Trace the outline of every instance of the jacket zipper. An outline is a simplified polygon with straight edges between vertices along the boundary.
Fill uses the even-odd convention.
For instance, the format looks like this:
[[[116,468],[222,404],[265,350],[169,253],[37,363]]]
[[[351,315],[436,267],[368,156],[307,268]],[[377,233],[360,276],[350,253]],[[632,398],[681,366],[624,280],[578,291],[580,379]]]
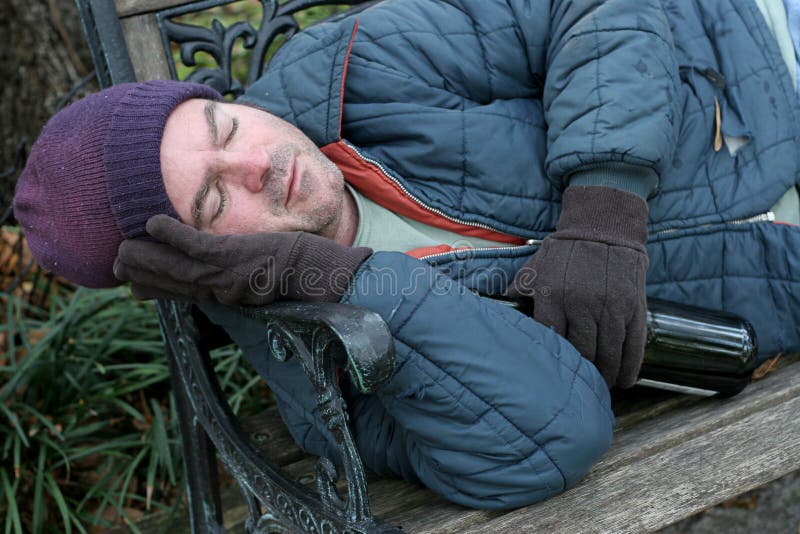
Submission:
[[[537,244],[541,244],[542,240],[538,239],[528,239],[524,244],[511,246],[497,247],[478,247],[466,249],[453,250],[419,257],[420,260],[424,260],[442,257],[453,254],[463,253],[466,251],[491,251],[495,252],[502,251],[508,251],[531,246]]]
[[[418,198],[413,195],[405,188],[403,184],[390,175],[380,162],[367,157],[362,154],[359,149],[348,142],[343,140],[346,145],[350,148],[363,160],[377,167],[383,174],[386,178],[390,180],[402,190],[405,195],[417,204],[426,210],[436,214],[452,222],[467,226],[475,227],[491,231],[505,235],[511,235],[506,232],[481,223],[465,221],[449,215],[436,208],[427,205]]]
[[[723,221],[682,228],[667,228],[653,233],[652,235],[656,236],[681,230],[687,230],[691,229],[709,227],[721,224],[743,224],[759,222],[774,222],[775,216],[772,211],[766,212],[749,217],[736,219],[727,221]]]
[[[401,189],[405,195],[421,207],[446,219],[462,225],[480,228],[506,235],[511,235],[485,224],[467,221],[451,216],[436,208],[429,206],[408,191],[403,184],[389,174],[380,162],[363,155],[358,148],[343,139],[345,144],[363,160],[378,168],[386,178],[390,180]],[[774,213],[770,211],[754,216],[716,223],[709,223],[693,227],[679,228],[671,228],[660,230],[652,234],[656,236],[680,230],[708,227],[717,224],[744,224],[754,222],[774,222]],[[528,239],[525,244],[505,247],[481,247],[470,250],[484,250],[505,251],[540,243],[543,240]],[[461,251],[450,251],[424,256],[418,259],[429,259],[456,253]]]
[[[681,228],[670,228],[657,231],[651,235],[655,236],[682,230],[684,230],[714,226],[720,224],[745,224],[759,222],[774,222],[775,218],[774,212],[769,211],[754,216],[715,223],[709,223],[696,226]],[[528,239],[525,244],[513,246],[499,247],[478,247],[470,249],[463,249],[444,252],[423,256],[418,259],[424,260],[442,257],[452,254],[462,253],[466,250],[477,251],[489,250],[498,252],[512,250],[537,244],[541,244],[542,240],[538,239]]]
[[[363,160],[373,165],[379,169],[386,178],[390,180],[400,188],[406,196],[423,208],[444,218],[453,222],[468,226],[476,227],[507,235],[510,235],[505,232],[484,224],[465,221],[449,215],[436,208],[429,206],[413,195],[405,188],[403,184],[390,175],[380,162],[363,155],[358,148],[348,142],[343,140],[346,145],[350,148]],[[541,243],[542,240],[536,239],[528,239],[524,244],[500,247],[480,247],[469,250],[489,250],[498,252],[512,250]],[[446,256],[450,254],[455,254],[464,251],[462,250],[444,252],[423,256],[417,259],[424,260]]]

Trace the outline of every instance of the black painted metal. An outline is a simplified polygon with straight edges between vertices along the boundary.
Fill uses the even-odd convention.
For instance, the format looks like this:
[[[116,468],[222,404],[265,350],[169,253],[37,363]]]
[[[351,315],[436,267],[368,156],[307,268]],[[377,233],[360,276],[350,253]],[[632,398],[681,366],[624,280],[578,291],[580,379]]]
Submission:
[[[370,392],[393,373],[393,340],[384,322],[374,313],[346,305],[283,303],[260,309],[239,309],[242,314],[265,323],[271,345],[267,350],[280,359],[298,358],[316,392],[321,414],[337,442],[348,491],[344,497],[336,490],[337,469],[327,458],[318,461],[316,495],[258,454],[239,427],[219,387],[206,349],[199,345],[196,324],[189,305],[159,300],[158,311],[169,363],[179,420],[189,496],[192,532],[205,534],[223,532],[222,511],[216,475],[216,458],[220,459],[241,487],[250,513],[246,528],[250,532],[399,532],[371,515],[364,470],[349,428],[347,410],[336,379],[336,368],[343,368],[360,391]],[[228,0],[202,0],[156,13],[173,76],[176,72],[170,49],[172,40],[180,44],[184,63],[191,66],[196,51],[208,51],[218,63],[219,69],[197,69],[189,79],[210,84],[223,93],[239,94],[243,89],[230,75],[232,45],[238,38],[254,51],[248,84],[263,73],[266,50],[279,33],[289,38],[299,30],[293,15],[305,8],[329,4],[370,5],[374,0],[291,0],[282,4],[269,0],[261,0],[264,11],[258,31],[242,21],[227,28],[215,20],[210,29],[170,21],[178,15],[232,2]],[[136,79],[113,0],[77,0],[101,88]]]
[[[244,436],[218,385],[208,353],[199,349],[194,341],[197,333],[188,305],[159,300],[158,306],[171,367],[175,372],[176,392],[186,396],[180,400],[182,431],[195,438],[201,435],[201,442],[184,438],[184,450],[187,455],[187,468],[204,483],[190,486],[193,533],[219,532],[221,526],[218,489],[207,478],[215,465],[212,455],[202,442],[207,437],[217,450],[219,458],[241,486],[251,512],[246,528],[251,532],[400,532],[371,516],[364,471],[347,424],[347,413],[336,379],[336,357],[330,354],[352,339],[373,339],[379,347],[391,347],[391,336],[386,326],[373,312],[348,306],[284,303],[261,309],[244,311],[244,315],[263,321],[268,331],[271,353],[280,359],[299,358],[316,391],[321,413],[337,441],[348,488],[346,497],[341,497],[335,487],[338,471],[328,459],[320,459],[317,470],[318,496],[312,493],[261,456]],[[357,349],[346,351],[349,367],[361,369],[376,365],[382,369],[374,376],[388,376],[393,365],[392,350],[387,350],[380,362],[362,362],[361,356],[371,351]],[[195,420],[202,428],[185,428]]]
[[[98,83],[102,89],[118,83],[131,82],[136,80],[133,67],[113,0],[76,0],[86,37],[97,73]]]
[[[275,0],[260,0],[263,15],[257,29],[247,22],[239,21],[226,28],[220,21],[215,19],[210,28],[176,22],[171,20],[181,15],[231,3],[232,0],[205,0],[160,11],[156,15],[162,36],[163,46],[169,56],[168,63],[172,77],[177,78],[176,66],[170,51],[171,42],[179,44],[181,60],[185,65],[191,67],[196,65],[195,55],[199,52],[205,52],[211,55],[217,63],[217,68],[200,67],[191,72],[186,80],[210,85],[223,94],[230,94],[235,97],[243,94],[244,88],[240,82],[232,77],[231,68],[232,51],[234,43],[241,40],[245,48],[253,50],[248,71],[247,86],[264,74],[267,50],[278,35],[284,35],[287,40],[300,30],[294,15],[311,7],[326,5],[351,5],[362,9],[375,2],[362,0],[293,0],[280,4]]]
[[[194,408],[180,375],[178,360],[173,348],[177,339],[171,342],[173,336],[181,337],[186,334],[179,331],[167,335],[164,323],[168,310],[164,302],[157,303],[162,332],[165,333],[165,345],[171,381],[178,419],[179,429],[182,441],[184,467],[186,471],[187,489],[191,530],[197,534],[209,534],[223,531],[223,514],[218,483],[215,451],[208,435],[195,415]]]
[[[336,364],[347,372],[353,384],[363,393],[370,393],[381,383],[389,378],[394,368],[393,345],[391,336],[385,324],[379,315],[356,307],[329,303],[319,303],[311,305],[297,302],[276,303],[266,308],[241,308],[241,314],[266,323],[277,325],[290,325],[301,332],[309,334],[320,325],[325,325],[341,342],[341,351],[332,350],[331,356]],[[278,336],[288,331],[286,327],[280,330],[270,331],[271,336],[269,340],[273,356],[283,361],[292,356],[293,339],[287,340]],[[307,366],[312,365],[307,360],[303,360],[303,364]]]

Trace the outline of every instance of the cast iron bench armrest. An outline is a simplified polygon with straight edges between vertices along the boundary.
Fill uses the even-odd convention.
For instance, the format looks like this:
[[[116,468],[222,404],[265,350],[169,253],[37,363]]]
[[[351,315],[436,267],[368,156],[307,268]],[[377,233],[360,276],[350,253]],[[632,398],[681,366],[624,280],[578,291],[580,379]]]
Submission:
[[[371,515],[364,470],[348,425],[347,410],[337,382],[336,367],[344,368],[355,385],[363,392],[371,391],[391,375],[394,364],[392,337],[386,325],[376,313],[354,306],[339,304],[280,303],[264,308],[231,308],[244,316],[263,322],[268,332],[268,350],[280,360],[297,357],[315,390],[320,413],[336,441],[347,483],[347,496],[342,499],[335,486],[338,476],[336,468],[328,458],[319,459],[316,472],[318,495],[313,494],[259,454],[246,437],[230,408],[217,381],[208,352],[196,343],[197,327],[190,311],[190,305],[169,301],[158,301],[158,309],[170,365],[184,446],[193,532],[217,532],[222,530],[222,516],[213,449],[242,488],[249,510],[248,528],[250,532],[348,530],[358,532],[392,532],[397,531]]]
[[[329,343],[331,333],[341,342],[342,351],[332,351],[334,363],[345,370],[356,387],[363,393],[371,393],[381,383],[390,377],[394,369],[394,352],[392,336],[383,320],[377,313],[351,305],[328,303],[284,302],[260,308],[240,308],[238,313],[262,322],[268,327],[269,346],[274,357],[284,361],[297,353],[301,358],[305,369],[313,364],[308,359],[307,350],[298,337],[324,335],[316,342]]]

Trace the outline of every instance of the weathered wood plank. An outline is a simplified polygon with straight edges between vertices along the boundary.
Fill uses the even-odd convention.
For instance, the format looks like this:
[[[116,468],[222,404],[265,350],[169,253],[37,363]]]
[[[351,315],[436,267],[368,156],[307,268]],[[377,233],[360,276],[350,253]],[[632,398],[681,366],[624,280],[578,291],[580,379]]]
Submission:
[[[399,479],[382,477],[368,471],[367,478],[370,501],[373,514],[382,517],[391,513],[398,513],[402,510],[418,506],[424,503],[429,504],[436,502],[446,503],[446,501],[429,490],[419,485],[411,484]],[[299,461],[283,466],[285,473],[298,482],[309,487],[312,491],[316,491],[315,478],[315,473],[317,458],[312,456],[307,456]],[[336,484],[341,496],[347,495],[346,481],[342,477]]]
[[[547,502],[510,512],[490,512],[471,510],[451,504],[424,488],[400,480],[369,475],[368,481],[373,513],[412,532],[542,531],[555,529],[577,531],[653,530],[781,476],[800,467],[797,427],[780,423],[789,422],[800,398],[800,358],[795,355],[784,360],[779,371],[752,385],[742,394],[732,399],[708,399],[643,391],[614,405],[616,410],[624,406],[613,447],[576,488]],[[315,458],[304,454],[293,442],[274,407],[260,414],[242,419],[243,427],[251,434],[268,428],[269,439],[252,441],[274,462],[283,466],[288,474],[313,489]],[[227,532],[241,532],[247,510],[235,487],[225,492],[225,523]],[[344,492],[344,483],[340,481],[340,491]]]
[[[282,466],[302,459],[306,454],[296,443],[289,433],[274,404],[259,414],[246,417],[241,419],[241,427],[257,450],[266,458],[278,466]]]
[[[116,0],[115,3],[118,17],[122,18],[159,11],[168,8],[190,3],[195,0]]]
[[[701,397],[643,387],[639,387],[621,392],[616,392],[612,397],[612,406],[616,419],[615,431],[619,432],[647,420],[655,418],[672,410],[703,402],[705,398]]]
[[[635,426],[622,429],[615,434],[615,442],[608,454],[592,469],[587,478],[600,477],[606,472],[634,462],[641,458],[681,443],[701,434],[709,432],[791,399],[800,397],[800,361],[763,380],[752,384],[741,395],[728,399],[706,398],[699,402],[692,403],[661,415],[657,418],[641,421]]]
[[[142,81],[157,79],[170,79],[171,75],[167,61],[166,53],[163,48],[160,34],[155,15],[143,15],[120,20],[127,46],[131,53],[131,58],[137,80]]]
[[[487,530],[503,532],[566,530],[571,532],[596,531],[654,530],[671,523],[800,468],[800,426],[796,414],[800,408],[800,363],[796,363],[757,383],[733,399],[709,399],[672,411],[619,432],[611,451],[600,461],[577,487],[548,501],[507,513],[470,510],[450,504],[424,505],[386,516],[390,522],[401,525],[409,532],[458,532]]]
[[[792,398],[800,397],[800,365],[795,358],[787,369],[749,387],[745,393],[732,399],[708,399],[656,392],[644,393],[644,399],[634,399],[627,406],[627,413],[619,419],[627,418],[627,424],[619,425],[614,447],[583,481],[581,485],[594,484],[593,479],[611,480],[606,474],[616,470],[616,478],[625,472],[627,465],[636,464],[640,459],[658,457],[658,451],[669,448],[728,425],[733,421],[740,421]],[[447,525],[454,532],[469,528],[471,524],[486,524],[504,520],[504,512],[483,512],[465,509],[451,504],[424,488],[395,479],[377,478],[373,475],[369,477],[370,500],[375,514],[396,524],[401,524],[410,532],[416,532],[418,526],[407,519],[424,517],[430,520],[430,531],[439,531]],[[284,468],[299,481],[309,484],[313,481],[315,458],[305,458]],[[782,475],[760,470],[765,479],[742,480],[753,487]],[[274,409],[270,415],[269,429],[281,421]],[[729,495],[733,496],[749,489],[741,486],[730,488]],[[723,494],[711,492],[711,498],[716,502],[724,500]],[[665,519],[666,525],[680,518]],[[564,513],[559,506],[555,515]],[[283,440],[292,440],[286,432]],[[512,528],[522,528],[526,525],[518,524]]]
[[[664,413],[680,408],[699,403],[703,403],[704,397],[688,395],[662,390],[644,387],[638,387],[627,390],[619,391],[615,390],[612,395],[612,408],[616,417],[616,431],[618,432],[647,420],[655,418]],[[788,353],[770,363],[774,372],[800,361],[800,353]]]

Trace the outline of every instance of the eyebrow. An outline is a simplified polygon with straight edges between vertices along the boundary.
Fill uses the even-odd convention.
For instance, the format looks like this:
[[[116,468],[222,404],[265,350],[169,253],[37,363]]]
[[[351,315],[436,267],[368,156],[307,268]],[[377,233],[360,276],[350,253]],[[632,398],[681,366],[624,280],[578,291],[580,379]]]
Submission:
[[[203,183],[195,195],[192,208],[192,217],[194,225],[199,230],[202,223],[202,206],[210,190],[210,185],[214,178],[214,172],[207,170],[204,177]],[[208,101],[204,107],[204,113],[210,136],[212,145],[217,146],[218,130],[216,119],[216,101]]]
[[[204,112],[212,144],[216,145],[218,141],[218,129],[216,119],[216,110],[217,104],[214,100],[209,100],[204,107]]]

